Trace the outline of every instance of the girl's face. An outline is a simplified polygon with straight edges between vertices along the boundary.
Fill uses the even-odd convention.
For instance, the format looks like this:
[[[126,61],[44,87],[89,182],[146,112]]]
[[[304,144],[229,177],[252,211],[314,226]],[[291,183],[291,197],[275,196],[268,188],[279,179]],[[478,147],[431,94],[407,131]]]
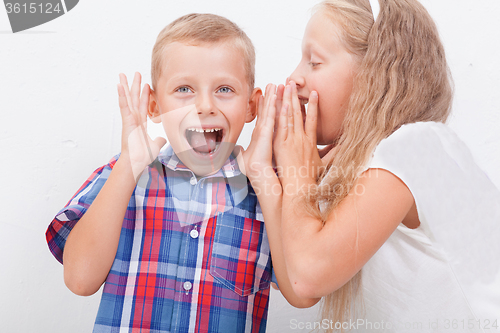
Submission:
[[[317,12],[309,21],[305,31],[302,43],[302,59],[295,70],[289,78],[297,84],[298,94],[302,105],[307,103],[309,95],[312,91],[318,92],[319,100],[317,135],[317,143],[321,145],[332,144],[339,136],[353,84],[353,78],[357,69],[357,65],[353,56],[345,48],[340,38],[340,29],[324,14]]]

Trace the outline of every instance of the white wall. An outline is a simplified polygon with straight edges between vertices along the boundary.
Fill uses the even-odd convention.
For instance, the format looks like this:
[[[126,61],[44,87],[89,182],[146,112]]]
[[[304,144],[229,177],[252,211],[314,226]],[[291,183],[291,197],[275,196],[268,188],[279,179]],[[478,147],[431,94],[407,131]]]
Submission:
[[[318,0],[256,0],[252,1],[190,0],[108,1],[85,0],[61,18],[22,33],[12,35],[5,10],[0,8],[0,142],[1,170],[0,223],[0,332],[91,332],[100,294],[86,298],[73,295],[64,285],[61,265],[50,255],[43,235],[53,216],[67,201],[95,168],[107,162],[120,149],[120,122],[116,89],[118,73],[123,72],[130,76],[139,70],[149,82],[150,53],[157,34],[163,26],[182,15],[191,12],[209,12],[227,16],[243,28],[254,42],[257,50],[257,85],[264,87],[268,82],[281,83],[290,74],[300,57],[300,40],[311,8]],[[500,2],[496,0],[422,0],[436,21],[446,48],[456,87],[454,110],[451,125],[469,146],[477,161],[500,188],[500,62]],[[317,318],[317,308],[302,310],[290,308],[278,292],[272,291],[268,332],[301,331],[290,329],[290,319],[300,322],[313,321]],[[245,129],[240,144],[247,146],[252,128],[251,124]]]

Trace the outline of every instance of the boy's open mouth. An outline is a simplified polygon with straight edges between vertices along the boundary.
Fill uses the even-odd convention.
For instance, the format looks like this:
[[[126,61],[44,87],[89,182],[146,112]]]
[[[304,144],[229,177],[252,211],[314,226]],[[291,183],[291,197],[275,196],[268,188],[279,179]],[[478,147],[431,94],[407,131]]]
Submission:
[[[188,128],[185,132],[185,136],[189,144],[194,151],[199,154],[204,155],[210,155],[216,152],[220,145],[223,140],[224,134],[224,130],[221,128]]]

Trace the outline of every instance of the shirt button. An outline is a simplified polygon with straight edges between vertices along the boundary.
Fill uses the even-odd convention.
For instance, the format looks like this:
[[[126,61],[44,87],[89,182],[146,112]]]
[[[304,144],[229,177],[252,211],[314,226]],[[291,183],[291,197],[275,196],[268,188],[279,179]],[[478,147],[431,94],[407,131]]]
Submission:
[[[195,185],[197,182],[196,178],[194,176],[190,179],[190,183],[191,185]]]
[[[188,281],[187,281],[185,282],[184,282],[183,286],[186,291],[187,291],[191,290],[192,286],[192,283]]]
[[[190,236],[193,238],[198,238],[199,234],[199,233],[196,229],[192,229],[190,232]]]

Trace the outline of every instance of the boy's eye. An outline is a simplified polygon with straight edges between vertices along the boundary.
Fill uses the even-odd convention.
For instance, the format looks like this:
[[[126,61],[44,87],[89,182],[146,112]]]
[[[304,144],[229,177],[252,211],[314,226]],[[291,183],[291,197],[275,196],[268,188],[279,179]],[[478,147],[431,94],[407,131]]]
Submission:
[[[189,87],[183,86],[184,87],[179,87],[176,91],[181,93],[185,93],[192,92],[192,91]]]
[[[220,88],[219,88],[217,92],[226,93],[232,92],[231,88],[227,87],[222,87]]]

